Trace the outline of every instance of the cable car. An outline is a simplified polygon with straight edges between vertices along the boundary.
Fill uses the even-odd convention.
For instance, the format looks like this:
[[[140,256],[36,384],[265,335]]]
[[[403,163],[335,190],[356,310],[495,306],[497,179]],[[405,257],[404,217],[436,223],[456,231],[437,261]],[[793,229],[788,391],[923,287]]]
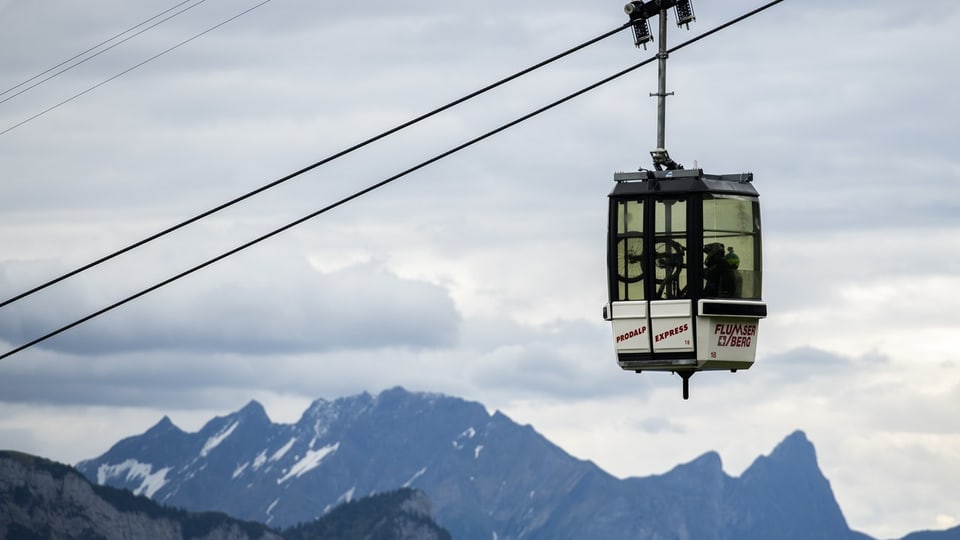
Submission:
[[[762,252],[759,195],[753,186],[751,173],[720,175],[705,174],[701,169],[676,169],[663,171],[644,171],[614,174],[615,186],[609,197],[609,215],[607,247],[609,302],[604,308],[604,319],[611,321],[618,363],[625,371],[671,371],[682,376],[684,400],[689,397],[688,380],[696,371],[749,369],[755,360],[759,320],[768,314],[762,298]]]
[[[609,300],[603,310],[604,318],[612,323],[617,362],[622,369],[634,371],[666,371],[681,375],[684,399],[689,399],[689,379],[697,371],[749,369],[756,357],[759,320],[767,316],[767,308],[762,299],[762,253],[759,196],[752,183],[753,173],[711,175],[698,168],[686,169],[671,159],[665,148],[665,120],[666,92],[667,30],[667,10],[675,7],[678,26],[688,26],[695,18],[690,0],[634,0],[624,8],[633,26],[636,47],[645,47],[652,38],[647,19],[659,15],[659,79],[658,100],[658,121],[657,148],[651,152],[655,169],[614,174],[615,186],[609,197],[607,256]]]

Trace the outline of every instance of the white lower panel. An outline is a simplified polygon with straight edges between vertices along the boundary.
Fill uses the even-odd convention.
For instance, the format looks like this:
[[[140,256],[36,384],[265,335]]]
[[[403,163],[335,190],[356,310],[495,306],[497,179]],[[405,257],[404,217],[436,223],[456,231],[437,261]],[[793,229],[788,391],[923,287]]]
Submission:
[[[650,347],[649,326],[646,318],[627,318],[623,319],[615,319],[612,321],[615,346],[617,352],[645,353],[650,351]]]
[[[698,318],[698,360],[709,362],[713,361],[753,363],[755,359],[757,346],[758,318],[726,317],[714,317],[704,316]]]
[[[653,348],[655,353],[695,352],[695,347],[691,300],[666,300],[650,302],[651,329],[653,340]]]
[[[692,317],[665,317],[652,320],[652,332],[654,352],[658,353],[671,352],[691,352],[695,350],[694,344],[693,321]]]

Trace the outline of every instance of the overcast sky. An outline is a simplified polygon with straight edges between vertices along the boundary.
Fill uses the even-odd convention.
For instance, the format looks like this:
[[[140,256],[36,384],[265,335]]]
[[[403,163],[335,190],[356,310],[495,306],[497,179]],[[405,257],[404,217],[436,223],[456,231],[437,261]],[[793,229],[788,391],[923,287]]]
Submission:
[[[0,445],[71,463],[101,454],[120,438],[145,431],[165,414],[190,431],[257,398],[276,422],[294,422],[310,402],[397,386],[464,397],[530,425],[569,452],[621,477],[658,474],[713,449],[721,453],[727,473],[737,475],[795,429],[806,431],[851,527],[882,539],[960,524],[960,220],[958,152],[960,7],[954,0],[849,2],[790,0],[670,57],[667,147],[675,160],[714,173],[754,172],[763,205],[766,319],[761,323],[758,362],[748,372],[699,374],[691,380],[691,399],[683,402],[678,376],[624,373],[616,366],[609,326],[604,322],[606,203],[614,172],[646,167],[656,140],[656,69],[652,65],[0,363]],[[14,97],[24,86],[0,97],[0,296],[2,300],[250,190],[626,22],[621,2],[593,0],[347,3],[275,0],[11,130],[16,125],[258,4],[255,0],[208,0],[82,64]],[[533,76],[308,174],[201,223],[0,310],[0,349],[11,349],[650,56],[623,32]],[[0,1],[0,92],[174,5],[174,0]],[[763,4],[762,0],[698,1],[691,31],[669,28],[676,44]]]

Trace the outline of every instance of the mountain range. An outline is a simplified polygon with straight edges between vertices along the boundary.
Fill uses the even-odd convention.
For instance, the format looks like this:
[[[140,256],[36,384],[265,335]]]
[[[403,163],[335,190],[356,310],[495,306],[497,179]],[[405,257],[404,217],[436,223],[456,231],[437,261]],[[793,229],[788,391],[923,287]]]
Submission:
[[[711,451],[662,475],[619,480],[588,461],[575,459],[528,426],[517,424],[500,412],[488,413],[484,405],[438,394],[416,393],[395,387],[376,396],[365,393],[331,401],[315,400],[295,424],[273,424],[260,404],[253,401],[235,413],[212,419],[196,433],[183,432],[165,417],[143,434],[122,440],[101,456],[79,463],[76,468],[94,483],[128,489],[164,504],[200,511],[215,511],[278,528],[313,520],[354,499],[406,487],[416,488],[429,496],[437,522],[459,540],[556,539],[801,539],[864,540],[870,537],[850,529],[817,462],[815,449],[802,431],[791,433],[768,456],[761,456],[738,478],[724,473],[719,455]],[[957,538],[957,530],[931,533],[930,539]]]

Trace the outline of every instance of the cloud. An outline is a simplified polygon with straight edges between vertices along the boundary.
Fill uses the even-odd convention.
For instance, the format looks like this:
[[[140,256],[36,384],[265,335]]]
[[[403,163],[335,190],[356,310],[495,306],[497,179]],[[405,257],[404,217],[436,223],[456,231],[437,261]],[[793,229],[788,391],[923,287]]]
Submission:
[[[634,422],[635,426],[643,431],[652,435],[666,432],[679,433],[683,433],[684,431],[683,427],[678,425],[669,419],[661,417],[650,417]]]
[[[6,375],[0,382],[0,402],[63,405],[125,406],[160,408],[167,404],[208,409],[229,407],[263,391],[309,398],[341,396],[399,385],[411,388],[479,399],[497,406],[519,395],[538,400],[583,402],[625,395],[638,396],[649,392],[650,381],[621,371],[607,342],[609,330],[602,325],[575,321],[559,321],[543,326],[466,319],[461,323],[470,329],[455,343],[429,348],[383,345],[286,353],[274,350],[266,352],[244,351],[237,353],[169,348],[96,354],[72,348],[70,354],[38,348],[10,358],[4,364]]]
[[[44,343],[40,346],[74,354],[112,354],[154,350],[217,353],[264,354],[350,349],[375,349],[395,346],[421,348],[448,346],[457,341],[459,316],[445,290],[430,284],[398,277],[376,262],[350,267],[327,274],[318,273],[302,262],[272,269],[266,275],[261,268],[233,274],[226,280],[220,274],[200,277],[157,295],[155,301],[135,302],[117,309],[115,313]],[[0,337],[11,343],[25,342],[68,323],[58,305],[71,304],[71,312],[91,312],[102,307],[69,287],[55,299],[14,305],[0,312]],[[8,285],[4,290],[16,290]]]
[[[579,343],[556,343],[555,339],[563,341],[562,328],[556,328],[545,332],[527,333],[528,341],[522,344],[503,345],[477,358],[472,364],[470,379],[478,386],[485,389],[485,394],[522,394],[530,398],[536,397],[557,400],[575,400],[592,399],[636,392],[642,387],[623,375],[616,363],[615,356],[603,346],[607,338],[606,328],[596,336],[589,341],[590,345]]]

